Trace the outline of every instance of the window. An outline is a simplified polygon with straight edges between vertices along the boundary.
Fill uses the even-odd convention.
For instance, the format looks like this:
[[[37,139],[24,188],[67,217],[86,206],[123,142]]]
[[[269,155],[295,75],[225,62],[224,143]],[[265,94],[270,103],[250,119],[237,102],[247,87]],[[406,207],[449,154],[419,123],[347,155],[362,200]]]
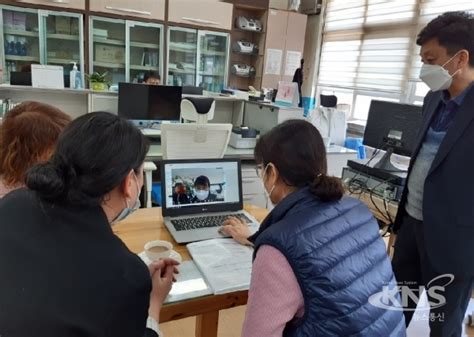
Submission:
[[[465,10],[474,12],[474,0],[459,0],[450,3],[443,0],[411,0],[397,1],[375,0],[327,0],[325,12],[325,23],[323,31],[318,81],[318,93],[334,92],[340,103],[351,104],[351,114],[354,119],[366,119],[371,99],[379,99],[405,103],[414,103],[421,104],[428,88],[417,79],[421,66],[419,48],[416,44],[416,35],[430,21],[443,12],[457,10]]]

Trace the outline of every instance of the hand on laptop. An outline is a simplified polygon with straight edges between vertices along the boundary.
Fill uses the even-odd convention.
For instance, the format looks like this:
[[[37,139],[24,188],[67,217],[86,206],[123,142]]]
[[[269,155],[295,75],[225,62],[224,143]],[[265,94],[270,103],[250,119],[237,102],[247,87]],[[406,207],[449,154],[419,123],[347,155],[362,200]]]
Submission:
[[[253,245],[247,238],[252,234],[248,225],[245,221],[239,219],[234,217],[229,217],[223,224],[221,228],[219,229],[219,233],[226,235],[231,236],[234,240],[243,245]]]

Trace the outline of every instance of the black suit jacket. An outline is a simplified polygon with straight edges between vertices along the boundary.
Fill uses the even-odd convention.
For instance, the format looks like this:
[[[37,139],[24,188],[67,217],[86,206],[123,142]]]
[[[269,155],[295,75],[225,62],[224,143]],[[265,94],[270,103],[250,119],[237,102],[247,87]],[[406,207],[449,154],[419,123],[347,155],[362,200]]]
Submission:
[[[435,269],[441,273],[452,273],[456,275],[474,276],[474,180],[472,176],[474,172],[474,86],[471,86],[450,127],[440,147],[425,181],[424,190],[423,210],[425,243],[428,256]],[[409,175],[423,142],[426,134],[441,102],[441,92],[429,92],[425,98],[423,108],[423,121],[418,143],[413,154],[409,170]],[[405,207],[407,200],[407,188],[405,188],[395,223],[395,232],[402,226],[402,218],[406,214]]]
[[[73,337],[98,336],[124,337],[157,336],[153,331],[145,329],[151,288],[151,281],[147,267],[135,254],[131,253],[120,239],[114,235],[104,213],[100,207],[88,208],[69,208],[56,206],[40,200],[35,193],[24,189],[10,193],[0,201],[0,336],[5,337]]]

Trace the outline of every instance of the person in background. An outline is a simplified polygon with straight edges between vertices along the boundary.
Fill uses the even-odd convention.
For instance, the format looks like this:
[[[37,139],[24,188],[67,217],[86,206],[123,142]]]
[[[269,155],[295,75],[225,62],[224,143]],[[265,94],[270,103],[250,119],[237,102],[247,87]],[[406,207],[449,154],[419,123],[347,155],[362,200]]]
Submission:
[[[298,90],[300,98],[299,105],[299,107],[302,107],[302,94],[303,76],[304,76],[303,71],[304,63],[304,59],[301,59],[300,62],[300,67],[295,71],[292,82],[296,82],[298,86]]]
[[[48,160],[54,149],[58,138],[63,129],[70,123],[71,119],[67,114],[56,108],[43,103],[28,101],[18,105],[6,113],[0,126],[0,198],[9,192],[25,185],[25,177],[27,170],[35,164],[39,162]]]
[[[158,71],[149,71],[144,74],[143,83],[151,85],[160,85],[161,81],[161,77]]]
[[[201,175],[196,178],[194,182],[194,191],[195,195],[191,200],[192,203],[196,203],[211,202],[217,201],[217,198],[215,194],[211,193],[210,192],[210,182],[208,177],[203,175]]]
[[[432,304],[429,322],[432,336],[461,336],[463,321],[472,292],[474,277],[474,181],[470,177],[474,169],[474,15],[464,12],[447,12],[432,20],[418,35],[417,44],[421,46],[420,53],[423,65],[419,76],[430,89],[424,100],[422,128],[418,132],[419,138],[411,159],[406,186],[399,207],[394,229],[397,234],[393,259],[394,272],[404,292],[410,290],[420,296],[419,287],[427,287],[428,298]],[[405,312],[406,324],[410,324],[417,301],[410,300]],[[439,293],[432,297],[434,290]]]
[[[251,237],[248,225],[234,218],[224,222],[221,232],[231,236],[240,243],[254,246],[254,259],[246,314],[242,333],[242,337],[278,337],[307,336],[316,337],[339,336],[382,336],[387,337],[406,336],[406,329],[402,312],[375,306],[370,298],[383,294],[385,290],[396,293],[396,283],[383,240],[380,236],[378,223],[365,205],[356,199],[345,196],[341,180],[327,175],[326,150],[321,136],[313,125],[303,120],[289,120],[275,127],[259,139],[254,151],[258,173],[261,178],[268,197],[275,206],[262,223],[258,232]]]
[[[189,198],[187,194],[186,187],[182,182],[177,182],[174,187],[174,191],[172,195],[173,203],[174,205],[185,204],[189,204],[190,202]]]
[[[27,189],[16,190],[0,200],[0,263],[2,270],[0,280],[0,325],[2,335],[13,337],[31,336],[58,337],[84,337],[103,336],[120,337],[160,335],[158,325],[160,309],[171,287],[177,262],[167,259],[152,263],[147,267],[139,257],[131,252],[113,232],[111,226],[125,218],[139,207],[139,196],[143,183],[144,160],[149,147],[147,140],[135,126],[118,116],[104,112],[94,112],[80,117],[71,122],[61,135],[54,153],[48,162],[38,164],[29,170],[26,179]]]

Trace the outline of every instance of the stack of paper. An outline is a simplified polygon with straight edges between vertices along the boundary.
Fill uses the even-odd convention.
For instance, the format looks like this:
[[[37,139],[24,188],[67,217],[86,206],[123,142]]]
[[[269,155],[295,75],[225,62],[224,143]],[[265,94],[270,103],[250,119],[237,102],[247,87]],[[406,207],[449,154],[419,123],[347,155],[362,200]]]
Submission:
[[[232,239],[212,239],[188,244],[187,247],[195,262],[211,288],[214,294],[221,294],[241,290],[249,289],[251,274],[253,249],[239,244]]]

